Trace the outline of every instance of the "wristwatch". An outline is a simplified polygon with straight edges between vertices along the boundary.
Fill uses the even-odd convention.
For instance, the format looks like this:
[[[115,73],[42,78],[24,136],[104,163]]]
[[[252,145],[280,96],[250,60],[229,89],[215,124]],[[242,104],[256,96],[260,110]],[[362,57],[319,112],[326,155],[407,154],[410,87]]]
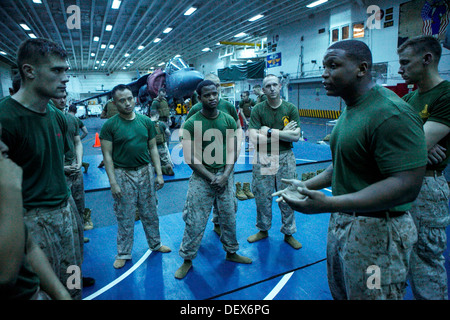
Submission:
[[[267,137],[270,138],[272,133],[272,129],[271,128],[267,130]]]

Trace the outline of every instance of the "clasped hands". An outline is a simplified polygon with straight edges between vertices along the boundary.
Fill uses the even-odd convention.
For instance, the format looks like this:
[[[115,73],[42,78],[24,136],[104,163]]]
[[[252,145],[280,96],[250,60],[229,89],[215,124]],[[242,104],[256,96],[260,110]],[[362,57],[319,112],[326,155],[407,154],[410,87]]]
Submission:
[[[289,205],[293,210],[303,213],[316,213],[329,212],[330,207],[329,206],[330,197],[328,197],[322,192],[313,190],[309,190],[302,181],[295,179],[282,179],[282,183],[288,184],[288,187],[282,190],[280,190],[272,194],[272,197],[279,197],[275,202],[280,202],[282,201]]]

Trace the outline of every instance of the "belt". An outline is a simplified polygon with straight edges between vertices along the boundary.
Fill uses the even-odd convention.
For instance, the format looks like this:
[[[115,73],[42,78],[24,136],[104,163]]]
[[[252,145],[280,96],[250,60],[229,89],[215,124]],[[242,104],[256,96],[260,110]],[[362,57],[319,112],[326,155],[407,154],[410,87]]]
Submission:
[[[430,170],[426,170],[425,175],[427,177],[436,177],[434,176],[438,177],[443,175],[442,171]]]
[[[128,171],[137,171],[149,165],[147,164],[144,165],[136,167],[127,168],[119,167],[115,167],[115,169],[120,169]]]
[[[385,211],[365,212],[342,212],[342,213],[353,216],[358,217],[362,216],[363,217],[382,218],[386,219],[387,217],[394,218],[399,217],[405,214],[407,212],[403,211],[389,211],[383,210]]]

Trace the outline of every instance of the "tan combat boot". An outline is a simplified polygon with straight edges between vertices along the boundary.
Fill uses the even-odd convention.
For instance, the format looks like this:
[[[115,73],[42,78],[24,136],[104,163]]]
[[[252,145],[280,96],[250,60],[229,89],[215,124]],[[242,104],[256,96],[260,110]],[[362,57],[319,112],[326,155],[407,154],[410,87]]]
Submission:
[[[247,197],[247,199],[252,199],[254,198],[254,194],[251,191],[250,187],[250,183],[243,183],[243,191]]]
[[[241,186],[241,184],[242,183],[238,182],[236,184],[236,197],[240,200],[246,200],[248,199]]]

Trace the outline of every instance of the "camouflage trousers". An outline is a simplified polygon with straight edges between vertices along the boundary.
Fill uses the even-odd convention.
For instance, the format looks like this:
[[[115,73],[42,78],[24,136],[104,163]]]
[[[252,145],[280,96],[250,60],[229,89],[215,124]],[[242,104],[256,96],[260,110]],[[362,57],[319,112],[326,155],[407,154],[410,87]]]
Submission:
[[[272,193],[285,188],[289,186],[281,182],[281,178],[290,179],[297,179],[296,162],[292,149],[279,154],[279,156],[274,155],[268,156],[262,156],[259,152],[254,159],[252,178],[252,191],[254,195],[257,209],[257,218],[256,227],[262,231],[267,231],[271,228],[272,222],[272,201],[273,203]],[[281,213],[281,222],[282,220],[281,233],[288,235],[292,235],[297,231],[296,226],[294,212],[287,204],[283,202],[278,203]]]
[[[446,229],[450,222],[449,209],[449,188],[446,180],[444,176],[438,177],[426,177],[424,178],[421,190],[412,207],[411,212],[418,231],[418,241],[411,256],[409,278],[411,286],[415,299],[438,300],[448,300],[447,276],[443,254],[446,248],[447,238],[446,233]]]
[[[157,147],[160,159],[161,165],[161,167],[168,165],[173,166],[172,160],[171,159],[169,150],[165,142],[161,144],[158,144]]]
[[[409,261],[413,246],[417,240],[417,231],[410,213],[394,218],[380,218],[356,216],[344,213],[332,213],[330,219],[327,240],[327,272],[329,287],[333,298],[339,300],[402,300],[406,291],[406,282],[409,265]]]
[[[136,209],[138,209],[140,220],[144,230],[148,245],[150,250],[154,251],[158,250],[161,246],[159,226],[159,218],[157,212],[157,205],[155,183],[154,168],[149,164],[140,167],[135,170],[131,169],[115,168],[114,170],[117,182],[122,192],[122,197],[114,199],[114,212],[116,216],[118,224],[117,247],[118,253],[115,259],[121,259],[130,260],[134,238],[134,230]]]
[[[186,223],[182,241],[179,252],[180,256],[186,260],[191,260],[195,258],[199,249],[213,204],[215,202],[218,210],[218,218],[221,228],[221,234],[220,239],[226,252],[233,253],[237,252],[239,248],[236,235],[236,212],[237,210],[232,176],[230,175],[224,192],[220,194],[215,191],[211,186],[209,182],[194,172],[190,178],[188,190],[185,205],[183,211],[183,219]],[[215,174],[223,174],[223,169]]]
[[[215,224],[219,224],[219,215],[217,206],[216,201],[217,200],[214,200],[213,207],[212,219],[210,220]],[[230,175],[230,179],[232,180],[232,184],[234,187],[234,173],[233,171]],[[237,204],[237,199],[235,196],[234,200],[236,209],[237,211],[238,202]]]
[[[34,241],[37,243],[46,255],[53,270],[64,286],[66,286],[70,276],[74,274],[71,270],[70,266],[77,266],[81,273],[83,244],[83,226],[80,218],[76,211],[72,197],[70,196],[69,200],[58,206],[54,207],[42,207],[29,210],[25,213],[24,218],[26,224]],[[82,279],[78,279],[80,285],[79,289],[72,289],[68,290],[73,299],[81,299],[82,295]]]
[[[66,180],[68,187],[71,191],[73,199],[75,203],[77,211],[81,218],[83,222],[84,216],[83,216],[85,209],[85,198],[84,183],[83,174],[80,169],[77,173],[70,175],[66,175]]]

